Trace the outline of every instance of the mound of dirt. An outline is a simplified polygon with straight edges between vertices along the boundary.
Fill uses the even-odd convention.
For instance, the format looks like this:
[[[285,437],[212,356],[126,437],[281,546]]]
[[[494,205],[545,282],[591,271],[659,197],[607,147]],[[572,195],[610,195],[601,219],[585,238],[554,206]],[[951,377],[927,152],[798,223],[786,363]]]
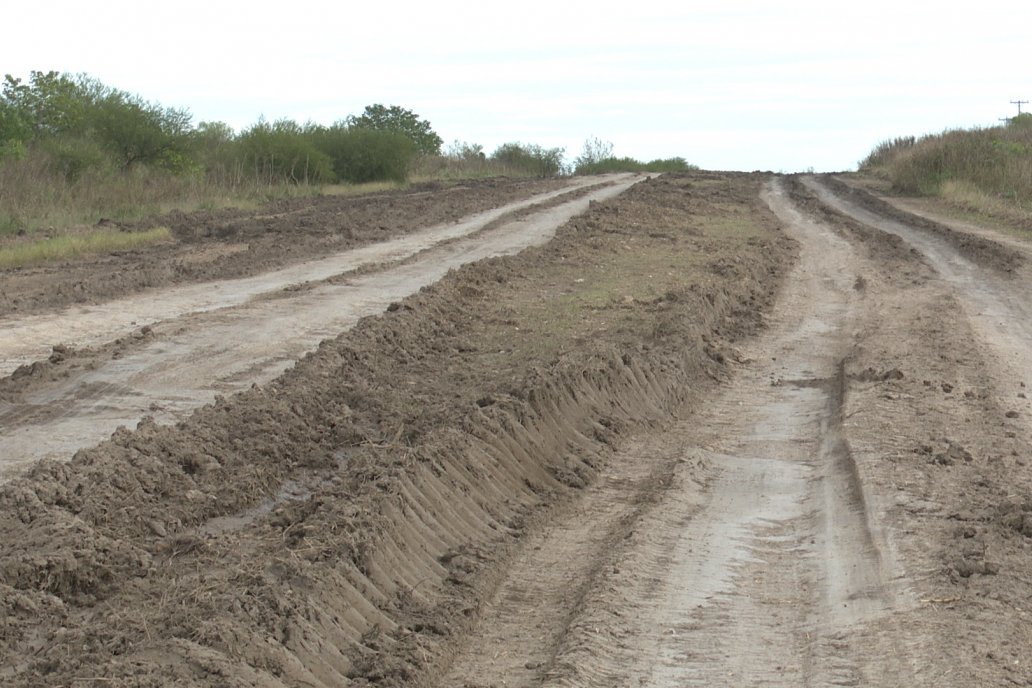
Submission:
[[[112,686],[221,685],[408,685],[445,664],[447,641],[475,619],[483,590],[476,582],[529,522],[591,481],[621,438],[634,429],[665,422],[734,364],[730,343],[758,329],[795,251],[758,197],[762,176],[699,173],[649,180],[567,224],[549,245],[470,265],[321,346],[275,381],[205,407],[174,428],[145,421],[64,463],[45,462],[0,491],[0,601],[0,677],[6,686],[67,685],[92,677]]]

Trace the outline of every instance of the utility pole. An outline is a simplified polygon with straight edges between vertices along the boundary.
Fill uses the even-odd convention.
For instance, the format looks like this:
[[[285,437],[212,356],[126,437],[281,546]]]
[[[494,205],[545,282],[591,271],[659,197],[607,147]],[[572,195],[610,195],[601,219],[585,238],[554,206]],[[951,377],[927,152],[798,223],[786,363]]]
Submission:
[[[1010,101],[1011,104],[1017,105],[1018,112],[1019,117],[1022,113],[1021,105],[1030,103],[1026,100],[1018,100],[1016,101]]]

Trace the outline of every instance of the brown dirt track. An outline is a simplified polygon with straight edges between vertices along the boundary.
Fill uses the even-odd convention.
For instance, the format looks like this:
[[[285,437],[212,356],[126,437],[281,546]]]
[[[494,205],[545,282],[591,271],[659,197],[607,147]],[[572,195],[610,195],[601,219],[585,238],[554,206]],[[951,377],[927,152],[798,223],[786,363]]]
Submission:
[[[1032,549],[1032,407],[1026,397],[1032,336],[1023,297],[1032,285],[1028,248],[908,213],[841,180],[702,172],[647,180],[575,217],[546,245],[469,264],[321,345],[277,379],[206,406],[172,426],[146,421],[64,461],[45,461],[0,488],[0,684],[16,686],[301,686],[782,685],[945,686],[1032,685],[1029,566]]]
[[[39,312],[75,304],[91,304],[147,289],[252,275],[311,258],[388,239],[432,225],[453,221],[534,194],[562,187],[558,180],[517,180],[491,179],[446,186],[436,183],[416,184],[406,190],[360,196],[323,196],[279,201],[253,210],[226,209],[213,211],[176,212],[144,222],[119,225],[125,232],[165,225],[172,231],[174,242],[102,257],[5,271],[0,286],[0,314]]]

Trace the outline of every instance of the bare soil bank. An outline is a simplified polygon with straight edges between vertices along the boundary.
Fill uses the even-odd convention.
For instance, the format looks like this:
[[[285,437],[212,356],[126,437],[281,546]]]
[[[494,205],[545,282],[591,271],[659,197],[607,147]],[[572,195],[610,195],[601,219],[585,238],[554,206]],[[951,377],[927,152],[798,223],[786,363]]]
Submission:
[[[155,287],[248,276],[308,259],[380,241],[440,223],[448,222],[538,193],[563,187],[565,180],[524,180],[488,179],[447,186],[437,183],[419,184],[405,190],[357,196],[325,196],[277,201],[254,210],[227,209],[214,211],[177,212],[142,222],[119,225],[125,232],[165,225],[172,230],[174,242],[115,254],[29,268],[0,270],[0,314],[37,312],[69,305],[94,303]]]
[[[144,423],[64,463],[45,463],[0,490],[0,644],[0,677],[6,685],[192,685],[409,685],[434,677],[450,640],[474,622],[491,572],[526,526],[594,480],[615,445],[634,428],[665,422],[722,377],[736,355],[729,343],[758,329],[795,252],[759,196],[761,176],[695,173],[647,181],[571,222],[545,247],[468,266],[319,348],[274,382],[206,407],[173,428]]]

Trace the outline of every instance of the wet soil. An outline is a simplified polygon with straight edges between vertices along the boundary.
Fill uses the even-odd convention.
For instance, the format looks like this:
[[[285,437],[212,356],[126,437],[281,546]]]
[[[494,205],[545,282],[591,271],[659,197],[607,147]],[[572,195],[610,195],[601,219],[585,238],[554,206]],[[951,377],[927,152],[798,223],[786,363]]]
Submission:
[[[255,209],[176,212],[139,222],[120,224],[107,220],[101,222],[128,232],[160,226],[171,229],[174,241],[136,250],[33,267],[0,270],[0,318],[14,314],[36,313],[73,305],[91,305],[148,289],[254,275],[306,260],[392,238],[438,224],[446,223],[540,193],[558,189],[569,183],[563,180],[508,180],[503,178],[464,182],[453,186],[436,183],[418,184],[404,190],[356,196],[323,196],[278,201]]]
[[[0,670],[7,685],[66,684],[102,676],[106,685],[339,685],[348,681],[404,684],[430,676],[447,658],[445,648],[477,618],[478,581],[543,513],[593,482],[620,439],[638,428],[667,423],[689,394],[726,376],[729,342],[757,329],[793,247],[757,196],[763,177],[699,174],[640,183],[613,200],[593,204],[545,246],[467,266],[319,347],[278,378],[200,409],[172,427],[145,422],[65,461],[45,461],[0,489],[0,573],[4,605]]]
[[[510,253],[547,240],[562,221],[587,209],[590,203],[614,196],[635,182],[633,174],[574,184],[450,224],[250,278],[212,282],[123,298],[85,311],[9,319],[7,331],[0,337],[0,363],[9,367],[51,351],[46,342],[65,337],[45,362],[22,363],[0,386],[0,478],[44,457],[62,458],[106,438],[120,426],[132,427],[143,419],[166,424],[185,418],[192,410],[217,397],[270,381],[325,339],[442,277],[448,270],[485,257]],[[89,342],[106,342],[116,336],[115,342],[89,348]]]
[[[408,297],[396,297],[343,333],[328,332],[310,355],[284,354],[285,370],[163,424],[149,418],[69,457],[44,460],[0,489],[0,677],[5,685],[454,686],[901,686],[1030,685],[1032,527],[1031,314],[1032,265],[1022,244],[915,215],[840,179],[697,172],[649,179],[585,206],[546,243],[492,259],[475,254],[495,237],[523,231],[499,226],[429,248],[432,265],[449,249],[473,259]],[[262,296],[247,308],[331,292],[335,309],[349,302],[344,283],[422,264],[418,254],[355,276]],[[121,344],[128,359],[173,336],[158,327]],[[40,387],[8,388],[9,395],[56,389],[42,369]],[[57,422],[53,398],[34,401]]]

